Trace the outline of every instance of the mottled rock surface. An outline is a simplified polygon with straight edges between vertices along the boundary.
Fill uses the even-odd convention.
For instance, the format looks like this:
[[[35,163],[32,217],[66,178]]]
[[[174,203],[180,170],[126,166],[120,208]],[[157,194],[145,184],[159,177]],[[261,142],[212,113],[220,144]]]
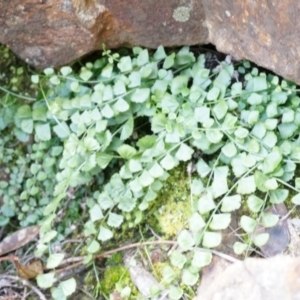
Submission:
[[[160,45],[173,46],[208,43],[208,32],[204,22],[205,18],[203,6],[201,1],[177,0],[164,1],[116,0],[18,0],[0,0],[0,42],[7,45],[19,56],[30,64],[41,68],[66,64],[92,51],[103,48],[101,43],[105,43],[107,48],[114,48],[122,46],[128,46],[139,45],[151,48],[156,48]]]
[[[299,48],[300,37],[299,33],[300,27],[300,23],[296,21],[300,13],[300,2],[292,0],[281,1],[255,0],[231,1],[233,0],[202,0],[206,13],[206,23],[209,33],[209,41],[217,47],[219,51],[232,54],[237,60],[245,58],[273,71],[300,84],[300,46]]]
[[[300,83],[300,60],[299,35],[300,23],[296,21],[300,11],[300,2],[293,0],[280,1],[256,0],[233,1],[229,0],[175,0],[163,1],[155,0],[149,1],[129,0],[0,0],[0,43],[6,44],[19,56],[30,64],[40,68],[66,64],[88,53],[101,48],[104,42],[108,48],[138,45],[156,49],[159,45],[170,46],[190,45],[211,43],[215,45],[219,51],[233,55],[237,59],[246,58],[285,77]]]
[[[235,299],[252,300],[269,300],[300,299],[300,282],[299,278],[300,270],[300,257],[294,258],[287,256],[277,256],[269,259],[249,258],[242,262],[235,263],[226,268],[211,280],[210,284],[206,283],[206,285],[201,284],[198,290],[198,294],[193,300],[231,300]]]

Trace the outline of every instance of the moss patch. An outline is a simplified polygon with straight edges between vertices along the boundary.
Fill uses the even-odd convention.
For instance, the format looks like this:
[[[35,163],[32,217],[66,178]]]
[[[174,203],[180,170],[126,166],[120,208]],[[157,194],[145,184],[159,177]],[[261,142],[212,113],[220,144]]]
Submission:
[[[139,291],[137,289],[134,285],[131,280],[130,274],[128,270],[122,263],[122,254],[118,253],[114,255],[107,261],[105,270],[101,277],[100,282],[100,287],[101,293],[107,296],[115,294],[121,294],[124,288],[128,289],[129,287],[130,291],[130,299],[135,298],[140,295]],[[117,265],[116,262],[120,262]],[[111,263],[112,265],[108,265]],[[126,299],[128,298],[123,298]]]
[[[131,282],[129,271],[124,266],[120,265],[116,266],[110,266],[106,267],[103,277],[101,281],[101,290],[105,295],[109,295],[110,294],[116,290],[116,284],[120,284],[118,285],[122,287],[128,286]]]
[[[190,181],[186,171],[186,165],[181,165],[171,172],[169,177],[158,197],[155,201],[155,208],[157,209],[155,213],[158,223],[160,232],[168,238],[175,237],[182,228],[184,228],[189,217],[192,213],[190,198]]]

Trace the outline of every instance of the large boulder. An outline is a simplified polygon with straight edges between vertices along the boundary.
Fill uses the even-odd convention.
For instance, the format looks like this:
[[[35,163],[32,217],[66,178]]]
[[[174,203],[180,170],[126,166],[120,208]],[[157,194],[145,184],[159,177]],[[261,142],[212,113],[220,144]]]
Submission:
[[[300,258],[281,255],[267,259],[253,258],[248,258],[244,261],[237,262],[216,273],[214,277],[210,277],[210,283],[207,279],[204,286],[201,279],[201,284],[198,290],[198,295],[192,300],[230,300],[234,299],[253,300],[267,300],[300,299],[300,282],[299,278]]]
[[[116,48],[122,46],[128,46],[139,45],[156,49],[159,45],[173,46],[208,43],[208,32],[206,27],[204,10],[201,1],[180,1],[184,4],[179,5],[177,0],[162,1],[118,0],[16,0],[0,1],[0,42],[9,46],[14,52],[28,63],[40,68],[66,64],[88,53],[101,48],[104,42],[107,48]]]
[[[202,0],[206,13],[206,23],[209,33],[209,41],[217,47],[219,51],[232,54],[236,59],[240,59],[244,58],[254,62],[259,65],[271,70],[284,77],[300,83],[300,37],[299,32],[300,28],[300,24],[296,21],[300,12],[300,2],[293,0],[277,1],[259,0],[244,0],[240,1],[224,0]]]
[[[18,0],[0,1],[0,43],[6,44],[19,56],[30,64],[40,68],[63,65],[95,50],[102,49],[103,42],[109,48],[138,45],[153,48],[163,45],[168,47],[184,45],[190,45],[212,43],[222,52],[231,54],[237,59],[246,58],[285,77],[300,83],[300,57],[298,29],[300,25],[295,21],[300,12],[300,3],[294,0],[290,0],[278,2],[263,0],[259,1],[247,0],[242,1],[220,0],[170,0],[166,1],[116,0]]]

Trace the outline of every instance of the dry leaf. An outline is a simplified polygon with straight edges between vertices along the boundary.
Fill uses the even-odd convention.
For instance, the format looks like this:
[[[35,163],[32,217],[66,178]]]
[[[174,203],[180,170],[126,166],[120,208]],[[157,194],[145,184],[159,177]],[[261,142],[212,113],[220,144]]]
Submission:
[[[15,232],[9,236],[6,237],[0,244],[0,256],[1,256],[12,251],[17,249],[23,246],[34,239],[36,237],[39,232],[40,228],[39,226],[33,226],[25,228],[24,228]]]
[[[19,277],[26,279],[32,279],[36,278],[39,274],[43,274],[43,268],[42,264],[40,260],[35,260],[25,267],[25,265],[21,265],[18,261],[14,261],[14,263],[18,272]]]

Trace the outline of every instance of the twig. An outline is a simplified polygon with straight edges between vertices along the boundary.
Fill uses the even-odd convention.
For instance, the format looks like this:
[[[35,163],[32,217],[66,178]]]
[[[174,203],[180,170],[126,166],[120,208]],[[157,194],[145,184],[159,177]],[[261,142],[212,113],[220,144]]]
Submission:
[[[27,280],[19,277],[18,276],[4,275],[0,275],[0,278],[5,279],[7,279],[15,281],[19,281],[24,285],[29,287],[39,296],[40,300],[47,300],[43,293],[37,288],[33,285]]]
[[[82,243],[83,242],[82,239],[68,239],[70,240],[66,240],[61,243],[61,246],[65,245],[63,244],[72,243]]]
[[[204,252],[209,252],[220,257],[225,259],[233,263],[239,262],[242,261],[226,254],[215,250],[203,248],[198,247],[195,249],[197,249]]]
[[[294,205],[292,209],[285,215],[280,218],[280,221],[281,223],[287,219],[291,214],[296,207],[298,205]],[[275,209],[276,211],[276,208]]]
[[[79,291],[86,295],[88,297],[93,300],[96,300],[93,296],[82,288],[79,288]]]
[[[126,250],[133,248],[146,246],[149,245],[155,245],[164,244],[175,245],[179,244],[175,241],[165,240],[161,240],[157,241],[152,241],[135,243],[117,248],[112,250],[107,251],[101,254],[95,256],[96,259],[99,259],[104,257],[121,251]]]
[[[0,258],[0,262],[3,261],[8,261],[6,260],[13,261],[19,261],[19,258],[17,256],[13,255],[9,256],[2,257]]]
[[[96,259],[100,259],[102,258],[121,251],[126,250],[133,248],[146,246],[149,245],[167,244],[172,245],[177,245],[177,242],[173,241],[165,240],[160,240],[158,241],[151,241],[139,243],[135,243],[117,248],[112,250],[107,251],[95,256],[94,258]],[[66,267],[61,269],[57,269],[56,272],[59,273],[75,268],[81,265],[85,257],[75,257],[63,261],[62,263],[65,264],[67,260],[72,261],[78,261],[72,265]]]
[[[159,240],[163,240],[162,239],[151,227],[152,226],[148,226],[148,227],[153,235]]]
[[[26,300],[27,294],[28,294],[27,291],[27,287],[25,284],[22,298],[22,300]]]
[[[175,241],[165,240],[159,240],[157,241],[151,241],[135,243],[110,250],[94,256],[95,259],[100,259],[102,258],[118,252],[134,248],[141,247],[149,245],[160,245],[164,244],[176,246],[179,244]],[[70,258],[63,261],[62,264],[66,264],[68,262],[72,262],[76,261],[77,262],[73,264],[64,268],[58,269],[56,271],[57,273],[61,273],[71,269],[73,269],[81,265],[85,257],[73,257],[75,258]],[[211,253],[227,260],[234,263],[240,261],[242,260],[240,260],[218,251],[204,248],[201,248],[197,247],[198,250]]]
[[[79,256],[77,257],[71,257],[63,260],[60,264],[61,266],[67,264],[76,262],[80,261],[81,263],[83,259],[84,260],[85,257],[83,256]]]
[[[69,270],[73,269],[82,265],[82,263],[83,259],[80,260],[80,261],[69,266],[59,269],[56,270],[56,273],[59,274],[63,273]]]
[[[65,267],[64,272],[60,272],[58,276],[54,279],[54,283],[58,282],[65,278],[72,276],[75,274],[78,274],[86,270],[87,269],[87,265],[79,265],[79,267],[75,269],[77,270],[71,270],[73,269],[66,270],[66,268]]]

